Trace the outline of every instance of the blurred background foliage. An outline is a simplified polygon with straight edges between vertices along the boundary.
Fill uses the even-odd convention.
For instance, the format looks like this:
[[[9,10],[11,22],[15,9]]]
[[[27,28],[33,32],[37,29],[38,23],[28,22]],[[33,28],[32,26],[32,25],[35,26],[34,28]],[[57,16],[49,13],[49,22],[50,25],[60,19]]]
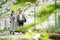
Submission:
[[[17,0],[16,4],[24,4],[25,2],[29,2],[34,3],[38,0]]]

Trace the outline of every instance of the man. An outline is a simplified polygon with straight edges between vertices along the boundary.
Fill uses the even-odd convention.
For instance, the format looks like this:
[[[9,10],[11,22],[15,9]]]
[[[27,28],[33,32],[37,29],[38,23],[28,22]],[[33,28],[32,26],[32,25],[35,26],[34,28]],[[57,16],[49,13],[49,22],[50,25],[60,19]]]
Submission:
[[[19,25],[19,27],[23,27],[24,23],[25,21],[26,23],[26,19],[23,13],[22,14],[22,10],[20,10],[18,16],[17,17],[17,21]],[[25,33],[24,30],[21,29],[20,31],[23,33]]]
[[[19,10],[19,13],[17,17],[17,21],[20,27],[23,27],[24,23],[25,21],[26,23],[26,19],[23,13],[22,14],[22,10]]]

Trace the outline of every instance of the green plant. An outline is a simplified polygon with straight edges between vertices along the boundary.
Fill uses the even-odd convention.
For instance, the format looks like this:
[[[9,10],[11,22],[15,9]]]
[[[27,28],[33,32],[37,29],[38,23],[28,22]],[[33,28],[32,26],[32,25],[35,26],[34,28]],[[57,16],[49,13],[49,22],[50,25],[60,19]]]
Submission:
[[[38,0],[17,0],[17,3],[14,4],[24,4],[25,2],[29,2],[34,3]]]
[[[8,2],[6,1],[2,1],[1,5],[3,5],[4,4]]]
[[[54,26],[49,25],[49,26],[46,31],[50,33],[52,33],[56,31],[56,27]]]
[[[41,40],[48,40],[49,38],[49,34],[46,32],[42,32],[41,35],[42,36],[38,39]]]
[[[33,23],[22,27],[18,27],[17,30],[18,31],[24,30],[28,30],[34,27],[36,25]]]
[[[43,10],[39,10],[38,15],[38,17],[42,18],[43,17],[47,15],[49,16],[50,15],[53,13],[54,13],[55,10],[60,9],[59,5],[51,4],[50,5],[46,5],[41,9]]]
[[[2,8],[2,5],[0,5],[0,8]]]
[[[30,40],[29,38],[0,38],[0,40]],[[33,40],[35,39],[31,38],[31,40]]]

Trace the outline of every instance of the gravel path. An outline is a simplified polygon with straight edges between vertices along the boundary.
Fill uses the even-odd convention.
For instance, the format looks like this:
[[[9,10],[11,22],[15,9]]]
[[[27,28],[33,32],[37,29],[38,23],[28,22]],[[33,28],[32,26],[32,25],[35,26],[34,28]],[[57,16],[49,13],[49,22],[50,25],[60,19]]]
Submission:
[[[16,38],[26,36],[24,34],[15,32],[14,36],[13,34],[9,34],[9,32],[5,32],[7,33],[0,33],[0,38]]]

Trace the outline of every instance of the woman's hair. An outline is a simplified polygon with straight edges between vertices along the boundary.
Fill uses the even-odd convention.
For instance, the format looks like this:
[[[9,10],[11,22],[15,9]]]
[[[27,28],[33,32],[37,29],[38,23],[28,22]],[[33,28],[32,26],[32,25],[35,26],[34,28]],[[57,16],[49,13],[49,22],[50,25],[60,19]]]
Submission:
[[[15,11],[11,11],[11,16],[13,16],[13,12]]]

